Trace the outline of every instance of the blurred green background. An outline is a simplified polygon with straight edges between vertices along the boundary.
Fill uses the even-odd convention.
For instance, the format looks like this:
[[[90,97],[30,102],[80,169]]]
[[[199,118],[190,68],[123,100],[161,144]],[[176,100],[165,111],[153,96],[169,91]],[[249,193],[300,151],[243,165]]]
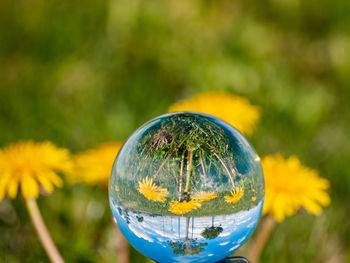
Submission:
[[[275,229],[262,256],[262,262],[350,262],[350,106],[350,0],[265,0],[261,1],[245,0],[147,0],[88,0],[84,1],[48,0],[0,0],[0,147],[19,140],[33,139],[38,141],[50,140],[77,153],[101,142],[126,139],[131,132],[144,122],[167,111],[167,107],[173,102],[203,91],[221,90],[246,97],[262,110],[262,118],[255,133],[250,139],[260,156],[281,151],[286,156],[297,154],[303,163],[319,170],[320,175],[330,180],[332,203],[319,218],[303,213],[287,219]],[[53,237],[67,262],[116,262],[111,216],[105,189],[83,185],[68,186],[63,187],[49,197],[40,197],[38,202]],[[49,262],[41,247],[21,199],[12,200],[6,199],[0,203],[0,262]],[[144,262],[144,258],[132,249],[131,262]],[[246,244],[236,253],[245,255]]]

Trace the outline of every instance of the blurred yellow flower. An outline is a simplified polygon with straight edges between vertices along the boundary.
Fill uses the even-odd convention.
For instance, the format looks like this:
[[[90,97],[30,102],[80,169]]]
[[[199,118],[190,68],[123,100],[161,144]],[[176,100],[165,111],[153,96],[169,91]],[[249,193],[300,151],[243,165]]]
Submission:
[[[197,111],[215,116],[229,123],[243,133],[248,135],[252,134],[255,127],[260,117],[260,110],[255,106],[251,105],[249,101],[245,98],[231,95],[232,94],[221,92],[207,92],[198,94],[187,100],[182,100],[171,105],[168,110],[169,112],[184,111]]]
[[[322,211],[322,206],[330,205],[330,197],[326,191],[329,187],[329,180],[319,177],[317,171],[301,165],[299,159],[295,156],[285,159],[279,154],[267,156],[261,160],[265,179],[265,199],[263,213],[272,215],[279,223],[284,220],[285,216],[290,216],[296,213],[300,207],[304,207],[311,214],[319,215]]]
[[[225,198],[227,203],[236,203],[241,199],[244,194],[244,189],[241,187],[237,187],[237,188],[231,191],[231,195],[229,196],[225,196]]]
[[[122,145],[122,142],[109,142],[98,145],[95,149],[91,149],[79,154],[74,157],[74,164],[75,162],[74,170],[68,174],[68,178],[72,183],[80,182],[84,182],[91,185],[100,184],[107,187],[110,176],[114,160]]]
[[[141,181],[138,181],[139,187],[138,191],[142,194],[148,199],[154,201],[164,202],[168,194],[168,190],[166,188],[162,188],[162,186],[157,186],[155,185],[157,184],[153,183],[153,179],[150,179],[147,177]]]
[[[193,195],[193,199],[197,200],[201,202],[208,201],[217,197],[217,192],[208,192],[201,191],[197,192],[197,193]]]
[[[12,198],[15,198],[17,194],[19,185],[24,199],[33,198],[37,198],[39,194],[39,185],[47,192],[52,193],[55,186],[59,187],[63,185],[63,181],[56,173],[61,172],[66,173],[71,171],[73,165],[70,156],[69,151],[65,149],[56,147],[55,145],[50,142],[45,142],[37,143],[30,141],[28,141],[12,144],[0,151],[0,202],[6,193]]]
[[[256,201],[256,197],[254,196],[250,199],[252,199],[252,201]]]
[[[179,201],[172,201],[169,203],[169,207],[168,211],[169,211],[175,214],[184,214],[201,207],[201,202],[197,200],[193,200],[187,201],[185,200],[181,202]]]

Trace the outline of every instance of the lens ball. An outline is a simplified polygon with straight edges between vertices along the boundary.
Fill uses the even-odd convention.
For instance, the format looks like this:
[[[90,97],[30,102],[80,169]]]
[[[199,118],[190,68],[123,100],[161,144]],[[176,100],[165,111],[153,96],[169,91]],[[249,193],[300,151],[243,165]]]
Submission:
[[[158,262],[216,262],[230,255],[244,243],[255,228],[260,217],[264,199],[264,181],[259,157],[241,133],[229,124],[213,116],[194,112],[177,112],[158,117],[148,122],[135,131],[120,150],[113,166],[109,187],[109,199],[112,212],[120,229],[127,239],[136,249],[149,258]]]

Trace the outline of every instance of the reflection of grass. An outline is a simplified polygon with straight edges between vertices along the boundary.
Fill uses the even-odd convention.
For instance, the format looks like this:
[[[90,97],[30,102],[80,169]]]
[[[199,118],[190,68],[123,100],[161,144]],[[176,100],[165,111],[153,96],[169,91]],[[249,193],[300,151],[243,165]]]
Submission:
[[[218,193],[217,197],[211,200],[202,203],[201,209],[194,210],[188,213],[186,213],[186,217],[197,216],[211,216],[227,214],[231,214],[239,211],[248,209],[255,206],[259,202],[263,196],[262,192],[256,193],[252,192],[247,189],[244,194],[240,201],[235,204],[233,209],[232,204],[230,204],[225,201],[225,195],[230,195],[229,191]],[[132,182],[128,181],[127,185],[119,185],[119,191],[113,191],[113,194],[117,195],[117,199],[126,209],[130,209],[152,214],[157,215],[163,215],[174,216],[174,214],[168,211],[169,207],[169,203],[173,200],[167,198],[164,203],[154,202],[148,200],[141,194],[136,190],[136,185]],[[256,197],[255,201],[252,200],[252,197]]]
[[[193,114],[174,115],[162,119],[160,123],[157,123],[142,134],[141,138],[134,147],[129,149],[128,155],[124,157],[127,162],[127,173],[124,169],[120,176],[125,176],[123,173],[133,176],[138,181],[140,176],[159,180],[166,186],[177,184],[178,188],[179,202],[187,194],[185,193],[190,192],[205,180],[207,176],[207,171],[214,170],[220,180],[229,180],[233,188],[235,188],[235,177],[241,176],[236,166],[237,158],[247,161],[248,155],[239,145],[239,140],[227,131],[225,127],[211,119],[201,116]],[[232,157],[232,153],[235,153],[236,159]],[[176,183],[173,181],[176,177]]]
[[[171,215],[179,214],[189,216],[194,215],[199,216],[229,214],[239,210],[247,209],[257,203],[249,192],[253,192],[252,186],[262,188],[262,177],[253,173],[259,173],[259,168],[252,163],[250,150],[240,145],[241,141],[226,130],[225,126],[209,118],[194,114],[175,114],[163,119],[144,131],[139,139],[135,141],[134,145],[129,147],[117,164],[119,171],[114,178],[120,189],[127,189],[118,193],[119,201],[128,208],[154,214]],[[249,173],[242,168],[242,162],[249,167]],[[219,188],[222,192],[217,197],[215,193]],[[209,185],[214,192],[208,192]],[[137,187],[133,182],[140,182]],[[257,200],[262,200],[258,196]],[[136,188],[139,193],[135,192]]]

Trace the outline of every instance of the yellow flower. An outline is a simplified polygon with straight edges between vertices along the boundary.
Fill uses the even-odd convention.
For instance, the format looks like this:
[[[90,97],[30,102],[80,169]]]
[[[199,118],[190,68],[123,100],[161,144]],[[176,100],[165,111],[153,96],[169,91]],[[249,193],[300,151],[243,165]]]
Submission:
[[[168,211],[169,211],[176,214],[184,214],[201,207],[201,202],[197,200],[192,200],[188,201],[181,201],[183,202],[176,201],[172,201],[169,203],[169,207]]]
[[[193,195],[193,199],[197,200],[201,202],[208,201],[217,197],[217,193],[215,192],[208,192],[201,191],[197,192],[197,193]]]
[[[252,201],[256,201],[256,197],[254,195],[252,198]]]
[[[162,186],[157,186],[153,183],[153,179],[150,179],[147,177],[141,181],[138,181],[139,187],[138,191],[142,194],[148,199],[154,201],[164,202],[168,194],[168,190],[166,188],[162,188]]]
[[[279,223],[284,220],[285,216],[290,216],[296,213],[300,207],[304,207],[311,214],[319,215],[322,211],[322,206],[327,206],[330,202],[330,198],[326,191],[329,187],[329,181],[319,177],[317,171],[313,170],[302,165],[297,157],[293,156],[287,159],[285,159],[279,154],[267,156],[262,159],[262,163],[265,179],[265,200],[263,213],[272,215]]]
[[[236,203],[241,199],[244,194],[244,189],[241,187],[239,187],[231,191],[231,195],[229,196],[225,196],[226,202],[231,203]]]
[[[19,185],[22,194],[25,199],[32,197],[37,198],[39,194],[39,185],[47,192],[52,193],[55,186],[59,187],[63,185],[63,181],[57,174],[57,172],[70,172],[72,168],[72,163],[70,159],[70,155],[68,150],[57,147],[50,142],[35,143],[31,141],[15,143],[0,151],[0,202],[6,193],[12,198],[15,198],[17,194]]]
[[[84,182],[88,184],[93,185],[100,184],[107,187],[110,176],[114,160],[122,145],[122,142],[110,142],[98,145],[95,149],[91,149],[79,154],[74,157],[74,161],[75,165],[74,170],[68,174],[68,178],[72,183],[80,182]]]
[[[197,111],[215,116],[229,123],[243,133],[249,135],[252,133],[260,116],[260,110],[255,106],[251,105],[249,101],[245,98],[231,95],[232,94],[221,92],[206,92],[194,96],[190,99],[177,102],[171,105],[168,110],[169,112],[182,111]]]

